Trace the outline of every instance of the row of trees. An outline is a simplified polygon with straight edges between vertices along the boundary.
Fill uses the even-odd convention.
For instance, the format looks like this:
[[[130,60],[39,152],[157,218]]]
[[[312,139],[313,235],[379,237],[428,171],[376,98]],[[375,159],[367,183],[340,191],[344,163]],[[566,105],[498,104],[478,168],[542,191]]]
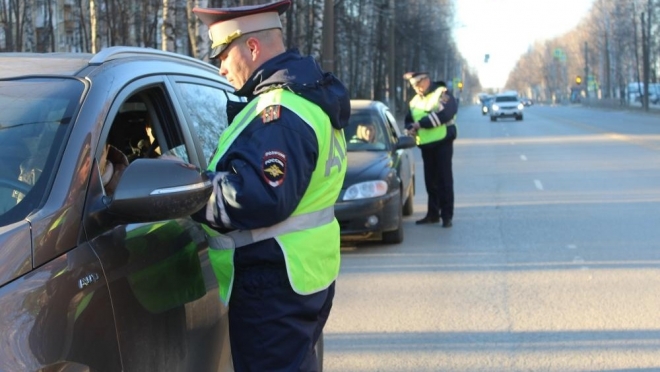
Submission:
[[[527,53],[520,58],[515,68],[510,74],[506,85],[508,89],[514,89],[541,100],[556,100],[567,99],[571,90],[589,98],[618,99],[624,104],[628,104],[628,84],[632,82],[641,82],[643,105],[648,108],[649,84],[658,82],[660,28],[657,20],[660,13],[660,4],[651,0],[595,0],[590,12],[576,28],[555,39],[536,43]]]
[[[384,0],[292,0],[292,8],[283,16],[285,37],[289,47],[298,47],[303,54],[312,55],[320,61],[329,58],[333,60],[334,71],[349,87],[352,97],[383,100],[401,108],[411,91],[401,76],[408,70],[428,71],[433,77],[449,81],[459,79],[477,93],[480,89],[476,74],[469,70],[466,62],[460,57],[451,35],[454,17],[453,0],[412,0],[406,1]],[[263,4],[264,0],[0,0],[0,51],[57,52],[67,51],[93,53],[107,46],[124,45],[155,48],[192,56],[204,60],[208,59],[209,43],[207,29],[192,13],[192,7],[221,7]],[[333,4],[333,56],[322,56],[324,15],[328,13],[325,4]]]

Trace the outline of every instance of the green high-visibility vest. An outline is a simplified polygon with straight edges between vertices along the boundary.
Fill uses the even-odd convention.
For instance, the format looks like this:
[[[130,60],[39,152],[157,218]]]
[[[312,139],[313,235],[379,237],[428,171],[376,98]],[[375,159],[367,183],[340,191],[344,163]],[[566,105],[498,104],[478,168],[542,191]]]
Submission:
[[[437,89],[429,94],[423,96],[419,95],[415,95],[409,104],[413,120],[417,122],[431,112],[437,111],[439,109],[439,105],[442,94],[446,91],[446,87],[438,87]],[[431,128],[418,128],[416,136],[416,141],[418,145],[422,145],[442,140],[447,136],[447,129],[446,125],[441,125]]]
[[[319,148],[319,156],[308,187],[297,207],[288,219],[272,227],[243,231],[234,231],[222,235],[205,225],[208,235],[210,260],[219,284],[220,297],[225,304],[229,302],[234,275],[233,255],[235,249],[256,242],[275,237],[284,254],[289,279],[294,292],[305,295],[317,292],[326,288],[337,278],[340,264],[340,234],[339,225],[334,215],[334,206],[342,186],[347,167],[346,146],[343,130],[333,128],[327,114],[318,106],[288,90],[274,89],[255,98],[239,113],[228,128],[221,134],[217,150],[208,167],[210,171],[215,171],[218,163],[233,142],[251,121],[269,106],[278,105],[284,106],[296,114],[314,130]]]

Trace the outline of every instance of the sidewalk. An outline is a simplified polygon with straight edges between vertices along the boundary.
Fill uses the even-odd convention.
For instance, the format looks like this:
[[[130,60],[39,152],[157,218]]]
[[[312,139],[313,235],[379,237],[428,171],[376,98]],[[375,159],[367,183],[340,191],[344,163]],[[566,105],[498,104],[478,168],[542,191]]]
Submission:
[[[635,102],[628,104],[622,105],[620,99],[616,98],[611,99],[583,99],[580,105],[587,107],[599,108],[617,110],[628,110],[642,113],[646,111],[642,108],[642,104],[639,102]],[[653,114],[660,114],[660,105],[649,104],[648,113]]]

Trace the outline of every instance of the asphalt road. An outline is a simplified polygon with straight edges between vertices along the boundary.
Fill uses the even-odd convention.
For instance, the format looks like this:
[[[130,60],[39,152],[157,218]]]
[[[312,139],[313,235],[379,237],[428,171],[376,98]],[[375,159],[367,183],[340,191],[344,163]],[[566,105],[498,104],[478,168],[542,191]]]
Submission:
[[[405,219],[405,240],[401,245],[368,244],[344,249],[333,310],[325,331],[325,372],[398,371],[660,371],[660,117],[627,111],[609,111],[579,107],[534,106],[526,108],[524,122],[509,120],[492,123],[476,106],[466,106],[458,112],[459,137],[454,146],[454,169],[456,198],[454,227],[446,230],[437,225],[415,226],[414,221],[424,216],[426,203],[420,155],[417,151],[417,189],[414,215]]]

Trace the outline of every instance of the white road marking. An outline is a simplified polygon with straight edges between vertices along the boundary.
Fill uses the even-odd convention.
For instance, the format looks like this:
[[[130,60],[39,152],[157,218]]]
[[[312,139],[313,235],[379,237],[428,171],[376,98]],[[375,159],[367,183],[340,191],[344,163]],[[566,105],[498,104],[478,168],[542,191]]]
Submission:
[[[578,256],[575,256],[573,260],[573,263],[580,264],[585,262],[585,261],[582,257]],[[579,268],[582,270],[589,270],[589,267],[585,265],[584,265]]]
[[[578,247],[574,244],[570,244],[566,247],[569,249],[575,249]]]
[[[524,155],[522,155],[520,156],[521,160],[526,161],[527,159],[528,158]]]
[[[543,190],[543,186],[540,180],[534,180],[534,183],[537,189],[539,190]]]

